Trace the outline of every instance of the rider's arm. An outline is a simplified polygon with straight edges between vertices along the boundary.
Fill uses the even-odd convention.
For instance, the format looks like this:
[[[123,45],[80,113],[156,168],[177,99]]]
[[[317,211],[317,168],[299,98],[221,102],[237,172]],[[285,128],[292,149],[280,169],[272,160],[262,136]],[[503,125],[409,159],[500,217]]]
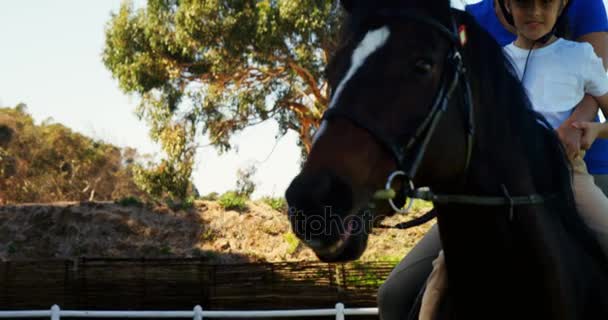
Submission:
[[[603,62],[604,68],[608,68],[608,32],[592,32],[579,37],[574,41],[581,42],[586,42],[591,44],[593,48],[596,55],[601,58]]]
[[[596,50],[587,45],[582,47],[584,48],[584,54],[581,60],[585,62],[581,67],[581,73],[584,79],[585,92],[593,95],[593,99],[605,115],[608,115],[608,76],[606,75],[605,62],[606,60],[599,57]],[[581,147],[586,149],[593,143],[596,138],[608,138],[608,123],[597,123],[585,121],[577,121],[572,124],[573,128],[582,129]]]
[[[569,158],[574,158],[580,149],[588,149],[591,145],[581,140],[582,131],[571,125],[575,122],[593,121],[597,115],[598,107],[597,101],[591,96],[585,95],[583,99],[579,102],[568,119],[567,119],[556,129],[557,133],[565,147]]]
[[[599,106],[599,107],[605,115],[608,115],[608,93],[602,96],[598,96],[594,97],[594,99]],[[597,135],[601,138],[607,138],[602,135]],[[608,125],[608,122],[605,123]]]
[[[581,141],[581,131],[570,124],[577,121],[593,121],[597,115],[598,104],[595,98],[589,95],[586,95],[577,106],[571,115],[557,130],[558,135],[566,147],[569,157],[573,157],[577,153],[579,149],[588,149],[590,146],[588,138]],[[581,42],[587,42],[591,44],[597,56],[601,57],[605,69],[608,64],[608,32],[593,32],[579,37],[575,40]],[[604,115],[608,115],[604,110]]]

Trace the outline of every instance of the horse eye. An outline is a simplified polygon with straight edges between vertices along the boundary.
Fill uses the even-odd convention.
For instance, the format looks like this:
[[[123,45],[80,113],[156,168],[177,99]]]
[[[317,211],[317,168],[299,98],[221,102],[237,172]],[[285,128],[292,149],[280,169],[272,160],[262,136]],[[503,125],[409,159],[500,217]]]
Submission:
[[[421,59],[417,61],[416,60],[414,71],[419,74],[422,75],[430,73],[432,70],[433,66],[432,62],[426,59]]]

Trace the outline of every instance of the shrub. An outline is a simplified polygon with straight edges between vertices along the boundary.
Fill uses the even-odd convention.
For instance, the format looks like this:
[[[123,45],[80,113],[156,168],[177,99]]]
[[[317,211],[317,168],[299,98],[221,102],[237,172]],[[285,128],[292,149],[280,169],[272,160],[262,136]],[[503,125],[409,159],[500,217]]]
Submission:
[[[297,249],[300,243],[299,240],[293,233],[289,232],[283,235],[284,240],[288,243],[289,246],[288,251],[289,254],[294,254]]]
[[[118,147],[80,134],[65,126],[55,122],[49,118],[37,125],[23,103],[14,108],[0,108],[0,197],[7,203],[73,201],[114,200],[129,196],[145,197],[145,193],[136,186],[133,172],[135,164],[141,157],[135,149]]]
[[[167,198],[165,201],[166,205],[170,208],[175,211],[184,210],[188,210],[194,208],[194,204],[196,197],[194,196],[189,196],[182,200],[176,200],[171,198]]]
[[[220,196],[219,201],[220,206],[225,210],[235,210],[240,212],[248,209],[247,204],[248,198],[245,196],[238,193],[234,191],[229,191]]]
[[[170,246],[166,245],[165,245],[160,248],[159,253],[162,255],[170,255],[172,254],[172,250]]]
[[[356,261],[352,263],[355,272],[349,272],[346,278],[346,284],[356,286],[373,286],[377,287],[381,285],[385,281],[385,277],[378,274],[374,269],[369,267],[363,262]]]
[[[204,196],[200,197],[200,200],[211,201],[217,201],[219,197],[219,194],[216,192],[212,192]]]
[[[281,197],[264,197],[260,200],[265,203],[275,210],[278,211],[282,212],[286,212],[287,210],[287,204],[285,198]]]
[[[250,165],[250,166],[243,168],[237,170],[237,176],[236,187],[238,193],[247,197],[251,196],[255,190],[256,186],[255,182],[253,181],[253,177],[258,169],[254,165]]]
[[[131,196],[127,196],[115,201],[115,203],[120,205],[123,206],[128,206],[143,207],[143,202],[138,199],[137,197]]]

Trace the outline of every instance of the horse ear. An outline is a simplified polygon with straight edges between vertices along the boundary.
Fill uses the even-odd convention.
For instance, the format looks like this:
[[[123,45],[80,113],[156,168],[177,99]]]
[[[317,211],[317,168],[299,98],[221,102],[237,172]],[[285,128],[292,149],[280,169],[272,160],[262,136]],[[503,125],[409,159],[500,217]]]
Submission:
[[[355,12],[366,13],[372,12],[380,8],[389,9],[423,8],[435,12],[444,13],[450,16],[451,0],[339,0],[344,10],[350,14],[354,14]]]

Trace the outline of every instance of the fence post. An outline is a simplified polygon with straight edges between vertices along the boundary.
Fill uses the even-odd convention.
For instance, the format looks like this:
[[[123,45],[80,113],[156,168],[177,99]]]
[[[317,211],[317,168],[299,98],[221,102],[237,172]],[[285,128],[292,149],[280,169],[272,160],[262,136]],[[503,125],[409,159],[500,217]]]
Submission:
[[[200,305],[196,305],[194,308],[194,313],[193,320],[202,320],[203,318],[203,311],[201,306]]]
[[[336,311],[336,320],[344,320],[345,316],[344,311],[344,304],[340,303],[338,303],[335,305]]]
[[[51,320],[60,320],[60,308],[58,305],[54,304],[51,308]]]

